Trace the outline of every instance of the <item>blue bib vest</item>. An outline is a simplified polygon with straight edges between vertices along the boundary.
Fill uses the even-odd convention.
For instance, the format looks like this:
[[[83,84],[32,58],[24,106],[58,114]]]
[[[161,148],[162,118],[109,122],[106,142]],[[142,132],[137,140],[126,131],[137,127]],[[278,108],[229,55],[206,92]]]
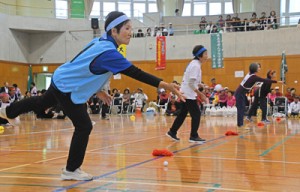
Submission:
[[[93,74],[90,70],[90,65],[94,60],[96,58],[104,52],[109,50],[116,49],[115,45],[109,41],[99,41],[99,38],[96,38],[88,44],[84,50],[80,53],[71,61],[67,62],[56,69],[53,75],[52,80],[54,84],[58,90],[64,93],[71,93],[71,100],[76,104],[82,104],[86,102],[94,93],[99,92],[113,74],[113,73],[109,71],[105,73],[101,74]]]

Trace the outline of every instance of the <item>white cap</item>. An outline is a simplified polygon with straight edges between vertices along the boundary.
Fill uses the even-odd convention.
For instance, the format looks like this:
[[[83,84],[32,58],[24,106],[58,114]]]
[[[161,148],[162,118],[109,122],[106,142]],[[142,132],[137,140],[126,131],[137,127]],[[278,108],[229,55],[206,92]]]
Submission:
[[[279,89],[279,87],[277,86],[273,89]]]
[[[166,89],[162,88],[161,87],[160,92],[165,92],[165,90]]]

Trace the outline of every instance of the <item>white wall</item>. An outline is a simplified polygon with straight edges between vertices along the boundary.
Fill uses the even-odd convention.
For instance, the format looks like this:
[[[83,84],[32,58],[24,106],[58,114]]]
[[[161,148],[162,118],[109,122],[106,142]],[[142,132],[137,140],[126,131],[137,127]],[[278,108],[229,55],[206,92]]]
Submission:
[[[30,17],[11,16],[0,14],[0,25],[1,23],[0,34],[2,40],[0,46],[0,60],[40,64],[42,59],[42,63],[62,63],[73,58],[93,37],[93,34],[89,20],[79,19],[62,20]],[[242,57],[259,56],[280,55],[284,49],[288,55],[300,53],[300,41],[299,36],[300,28],[285,28],[276,30],[264,31],[245,32],[227,33],[223,34],[224,57]],[[186,35],[167,37],[167,59],[188,59],[192,57],[191,52],[194,46],[198,44],[202,44],[210,50],[210,37],[208,34],[204,35],[192,35]],[[146,38],[133,38],[127,49],[127,56],[129,60],[155,60],[156,50],[156,42],[154,37],[148,37]]]

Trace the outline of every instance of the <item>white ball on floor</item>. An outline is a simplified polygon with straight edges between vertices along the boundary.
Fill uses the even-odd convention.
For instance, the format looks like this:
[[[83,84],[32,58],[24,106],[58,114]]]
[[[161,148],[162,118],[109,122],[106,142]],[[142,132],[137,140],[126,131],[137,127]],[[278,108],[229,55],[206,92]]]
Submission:
[[[164,161],[163,165],[164,163],[164,166],[168,166],[168,161]]]

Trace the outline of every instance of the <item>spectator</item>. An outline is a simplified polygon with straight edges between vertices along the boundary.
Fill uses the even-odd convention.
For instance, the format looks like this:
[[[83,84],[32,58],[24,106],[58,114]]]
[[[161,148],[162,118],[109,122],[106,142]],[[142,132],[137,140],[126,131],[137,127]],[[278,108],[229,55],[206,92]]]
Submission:
[[[168,36],[168,30],[167,29],[163,29],[162,34],[162,36]]]
[[[212,30],[211,29],[210,33],[219,33],[219,31],[216,25],[213,25]]]
[[[225,25],[225,21],[223,20],[223,16],[221,15],[220,14],[219,19],[217,22],[217,25],[219,28],[223,28]]]
[[[268,18],[268,22],[269,26],[268,29],[277,29],[278,28],[277,23],[277,19],[276,12],[275,11],[271,11],[270,14],[270,16]]]
[[[180,16],[179,9],[175,9],[175,16]]]
[[[219,94],[218,97],[219,98],[218,103],[221,108],[223,107],[227,107],[227,102],[228,96],[225,91],[226,90],[222,89]]]
[[[138,29],[138,31],[136,35],[137,38],[144,37],[144,32],[143,34],[142,29]]]
[[[299,96],[295,96],[294,99],[294,100],[290,105],[288,109],[288,114],[292,116],[297,116],[299,115],[300,109]]]
[[[257,20],[253,18],[251,18],[251,21],[249,23],[249,30],[252,31],[257,30],[258,26],[259,26]]]
[[[179,101],[176,101],[176,97],[175,96],[171,96],[171,99],[167,106],[166,113],[166,115],[170,116],[174,116],[172,115],[177,116],[179,114],[180,110],[180,105],[181,105]]]
[[[149,28],[151,27],[147,28],[146,32],[146,36],[150,36],[149,37],[153,36],[151,28]]]
[[[211,32],[213,28],[212,20],[211,22],[210,20],[205,29],[207,33],[211,33]]]
[[[242,30],[243,31],[248,31],[249,29],[249,23],[247,18],[246,18],[241,22]]]
[[[201,28],[205,29],[207,25],[206,17],[202,16],[204,17],[201,17],[201,20],[199,26],[200,30]]]
[[[266,16],[266,14],[267,13],[263,12],[262,11],[261,16],[259,20],[259,23],[260,27],[259,28],[260,30],[264,30],[267,29],[268,19]]]
[[[7,93],[8,95],[9,91],[9,83],[8,82],[4,82],[4,86],[0,88],[0,93]]]
[[[160,91],[159,98],[159,105],[166,105],[164,104],[168,103],[169,99],[169,95],[170,94],[166,93],[165,89],[162,88]]]
[[[145,94],[141,88],[138,88],[137,91],[138,92],[134,94],[134,96],[136,104],[137,107],[141,108],[141,110],[142,112],[144,107],[146,103],[146,102],[148,99],[147,95]]]
[[[168,32],[169,36],[173,36],[174,34],[174,30],[172,26],[172,23],[169,23]]]
[[[276,96],[279,97],[283,96],[283,95],[280,91],[279,87],[277,85],[275,88]]]
[[[209,86],[214,88],[217,84],[216,81],[216,78],[212,78],[211,81],[211,86]]]
[[[235,96],[234,96],[232,91],[228,91],[227,95],[228,93],[227,102],[227,107],[232,107],[236,105],[236,101]]]
[[[30,92],[31,96],[37,96],[37,90],[36,86],[34,82],[31,82],[30,87]]]
[[[235,13],[234,17],[232,18],[233,22],[233,24],[232,24],[236,32],[237,31],[242,31],[241,24],[241,19],[238,17],[238,13]]]

